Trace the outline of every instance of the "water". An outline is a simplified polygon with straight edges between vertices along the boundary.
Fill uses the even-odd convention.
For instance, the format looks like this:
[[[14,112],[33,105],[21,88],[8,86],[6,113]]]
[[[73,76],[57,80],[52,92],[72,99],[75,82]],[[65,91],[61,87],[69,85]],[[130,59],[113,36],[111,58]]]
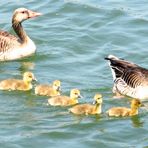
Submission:
[[[104,101],[103,106],[103,113],[99,116],[75,116],[67,112],[67,108],[46,106],[47,101],[47,97],[42,97],[34,95],[34,91],[24,92],[6,92],[0,91],[0,143],[0,147],[5,148],[12,148],[33,147],[37,148],[44,147],[59,147],[63,148],[74,147],[80,148],[95,147],[135,147],[144,148],[148,147],[148,123],[146,110],[140,109],[140,113],[138,116],[125,118],[110,118],[106,116],[105,111],[112,106],[129,106],[129,99],[114,99],[111,91],[112,85],[112,78],[110,70],[104,58],[107,54],[112,54],[134,62],[146,68],[147,68],[148,55],[148,4],[147,0],[123,1],[112,0],[108,1],[86,0],[55,0],[37,1],[33,0],[29,1],[11,0],[6,1],[1,1],[0,10],[0,28],[13,33],[11,26],[11,18],[13,10],[19,7],[24,7],[44,13],[44,15],[35,19],[29,20],[23,23],[24,28],[28,34],[37,45],[37,52],[34,56],[21,60],[10,62],[6,62],[0,63],[0,79],[4,79],[9,77],[20,78],[23,72],[29,70],[33,72],[37,78],[39,83],[49,83],[56,79],[61,79],[63,94],[69,95],[69,90],[76,87],[80,89],[84,98],[80,100],[81,103],[86,102],[92,102],[92,98],[96,92],[102,93]]]

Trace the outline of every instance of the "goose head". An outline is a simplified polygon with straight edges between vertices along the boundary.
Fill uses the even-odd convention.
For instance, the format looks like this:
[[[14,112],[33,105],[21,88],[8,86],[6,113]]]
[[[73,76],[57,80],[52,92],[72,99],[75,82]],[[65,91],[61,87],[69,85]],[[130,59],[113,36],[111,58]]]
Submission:
[[[53,89],[57,91],[61,91],[61,84],[60,80],[57,80],[53,81],[52,85]]]
[[[25,72],[23,76],[24,83],[25,82],[32,82],[34,79],[36,82],[36,79],[33,73],[31,72]]]
[[[70,92],[70,98],[72,99],[76,99],[77,101],[78,98],[82,98],[81,93],[80,95],[80,90],[76,89],[72,89]]]
[[[42,15],[41,13],[35,12],[25,8],[19,8],[15,10],[13,14],[13,18],[12,16],[13,21],[18,22],[22,22],[28,19],[36,17]]]

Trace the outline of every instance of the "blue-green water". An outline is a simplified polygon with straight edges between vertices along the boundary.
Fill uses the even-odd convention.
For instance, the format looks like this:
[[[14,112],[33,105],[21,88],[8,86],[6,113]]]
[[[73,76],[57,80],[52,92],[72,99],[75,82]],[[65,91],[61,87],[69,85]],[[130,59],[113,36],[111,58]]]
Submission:
[[[35,19],[29,20],[23,23],[24,28],[28,34],[37,45],[37,52],[34,56],[18,61],[0,63],[0,80],[11,77],[17,78],[21,78],[21,74],[25,71],[33,71],[38,80],[38,83],[49,83],[56,79],[61,79],[63,94],[69,95],[69,90],[76,87],[80,89],[84,98],[80,100],[81,103],[86,102],[92,102],[92,98],[96,92],[102,93],[104,101],[103,106],[103,113],[99,116],[75,116],[67,112],[67,108],[46,106],[47,101],[47,97],[42,97],[34,95],[34,90],[27,92],[4,92],[0,91],[0,147],[5,148],[23,148],[27,147],[44,148],[48,147],[75,148],[106,147],[117,148],[122,147],[137,148],[148,147],[148,123],[146,110],[140,109],[140,115],[130,118],[110,118],[106,116],[105,111],[112,106],[129,106],[129,99],[114,99],[112,92],[112,78],[110,70],[104,58],[107,54],[112,54],[134,62],[148,69],[147,60],[148,62],[148,1],[144,0],[140,1],[136,0],[132,1],[116,0],[51,0],[42,1],[32,0],[28,1],[16,0],[2,0],[0,6],[0,28],[13,33],[11,26],[11,17],[14,10],[19,7],[24,7],[44,13],[44,15]]]

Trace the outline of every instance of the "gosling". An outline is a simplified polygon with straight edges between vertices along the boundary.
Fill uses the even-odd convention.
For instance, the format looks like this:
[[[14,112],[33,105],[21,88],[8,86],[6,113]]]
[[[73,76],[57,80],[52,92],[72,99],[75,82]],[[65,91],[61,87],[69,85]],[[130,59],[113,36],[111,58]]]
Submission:
[[[82,115],[82,114],[86,115],[93,114],[91,115],[97,114],[101,114],[102,110],[102,101],[103,103],[102,99],[102,95],[100,94],[96,94],[94,97],[94,105],[88,104],[83,104],[77,105],[69,109],[69,111],[73,113],[73,114]]]
[[[10,79],[2,80],[0,83],[0,90],[17,90],[26,91],[32,89],[32,84],[30,83],[34,80],[36,80],[36,79],[33,73],[29,72],[25,72],[23,75],[23,80],[15,79]]]
[[[131,104],[131,108],[121,107],[114,107],[108,110],[107,113],[109,116],[113,116],[117,117],[121,116],[122,117],[129,116],[133,116],[138,114],[138,109],[142,106],[144,105],[139,101],[141,100],[138,99],[132,99]]]
[[[72,89],[70,92],[70,97],[66,96],[56,96],[48,99],[48,104],[54,106],[67,106],[74,105],[78,103],[78,98],[82,98],[81,93],[80,95],[80,90],[76,89]]]
[[[44,85],[46,84],[41,85],[37,85],[35,88],[35,94],[37,95],[48,96],[52,97],[55,96],[60,95],[61,89],[61,82],[58,80],[56,80],[52,82],[52,85]]]

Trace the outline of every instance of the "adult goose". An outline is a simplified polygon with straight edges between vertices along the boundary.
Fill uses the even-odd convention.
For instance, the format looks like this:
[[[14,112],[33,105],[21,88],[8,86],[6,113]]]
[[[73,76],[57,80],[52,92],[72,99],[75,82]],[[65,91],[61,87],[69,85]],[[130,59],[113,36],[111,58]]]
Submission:
[[[119,59],[119,58],[112,55],[110,55],[106,58],[105,59],[109,61],[109,65],[111,69],[113,77],[114,82],[113,91],[114,93],[128,96],[134,98],[138,98],[142,100],[144,99],[148,99],[148,70],[137,65],[131,62],[123,60],[124,59]]]
[[[5,31],[0,31],[0,61],[6,61],[18,59],[28,56],[32,55],[36,51],[36,47],[34,43],[29,37],[24,30],[22,25],[21,23],[26,20],[32,18],[36,17],[41,15],[41,13],[34,12],[25,8],[19,8],[14,11],[12,19],[12,26],[14,30],[17,35],[17,36],[12,35],[9,33]]]

